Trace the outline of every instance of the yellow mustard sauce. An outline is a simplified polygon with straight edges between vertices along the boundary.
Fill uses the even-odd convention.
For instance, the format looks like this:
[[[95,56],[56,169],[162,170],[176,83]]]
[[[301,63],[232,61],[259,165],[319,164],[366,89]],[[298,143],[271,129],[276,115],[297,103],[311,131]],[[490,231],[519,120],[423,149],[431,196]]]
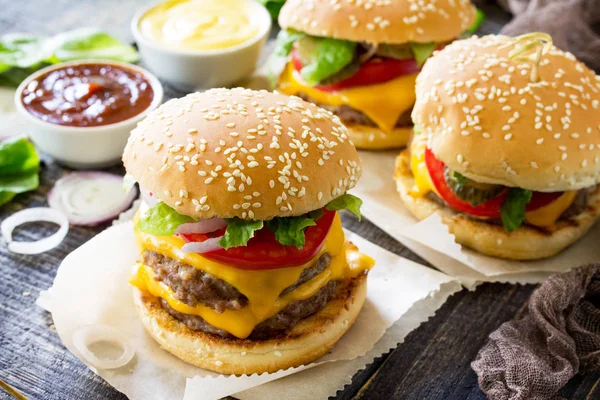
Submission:
[[[255,20],[253,22],[251,5],[245,0],[169,0],[154,7],[141,17],[139,25],[140,31],[145,38],[162,46],[179,50],[196,51],[222,50],[239,45],[252,39],[259,33],[259,27]]]

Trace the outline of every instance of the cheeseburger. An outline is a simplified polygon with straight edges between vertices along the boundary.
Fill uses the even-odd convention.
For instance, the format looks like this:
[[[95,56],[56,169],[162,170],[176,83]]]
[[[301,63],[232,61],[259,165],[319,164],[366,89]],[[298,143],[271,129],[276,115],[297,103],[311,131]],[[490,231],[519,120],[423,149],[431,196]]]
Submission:
[[[476,10],[469,0],[410,1],[406,0],[369,0],[363,1],[341,0],[287,0],[279,16],[280,32],[275,54],[290,58],[276,85],[280,92],[301,97],[335,113],[349,129],[349,135],[359,149],[382,149],[406,146],[412,127],[410,113],[415,101],[414,89],[416,76],[424,62],[434,51],[455,39],[475,22]]]
[[[397,157],[395,178],[401,198],[416,217],[422,220],[437,211],[459,243],[488,255],[512,259],[531,260],[552,256],[579,239],[597,220],[600,204],[600,80],[594,73],[570,54],[553,47],[549,35],[534,33],[515,38],[494,35],[454,42],[428,60],[417,80],[416,88],[417,98],[412,115],[416,131],[409,149]]]
[[[361,173],[361,162],[344,126],[329,112],[298,98],[244,89],[215,89],[167,102],[142,121],[131,134],[123,156],[126,171],[139,183],[145,200],[134,222],[135,235],[142,251],[132,279],[135,303],[142,321],[150,335],[165,349],[181,359],[199,367],[226,374],[247,374],[268,372],[308,363],[328,351],[353,324],[365,300],[367,273],[374,261],[359,253],[355,246],[345,240],[338,211],[345,208],[359,217],[361,200],[345,192],[354,186]]]

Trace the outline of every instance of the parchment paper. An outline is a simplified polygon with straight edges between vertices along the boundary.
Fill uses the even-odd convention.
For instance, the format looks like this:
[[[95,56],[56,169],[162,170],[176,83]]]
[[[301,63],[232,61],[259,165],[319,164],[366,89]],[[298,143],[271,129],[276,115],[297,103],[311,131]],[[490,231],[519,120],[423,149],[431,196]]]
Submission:
[[[363,175],[353,192],[363,200],[364,204],[361,210],[368,219],[440,270],[461,280],[466,287],[472,288],[479,282],[486,281],[520,283],[534,283],[542,281],[552,273],[566,271],[573,267],[586,264],[600,259],[600,247],[597,240],[600,234],[600,224],[596,224],[587,235],[575,244],[556,256],[546,260],[523,262],[506,260],[485,256],[460,246],[438,216],[434,215],[422,221],[417,221],[404,206],[396,190],[396,185],[392,177],[397,150],[377,153],[361,151],[360,156],[363,162]]]
[[[324,369],[337,378],[322,387],[314,387],[304,398],[319,398],[315,391],[329,392],[343,388],[348,376],[403,339],[405,334],[432,315],[450,294],[460,290],[460,283],[443,274],[394,255],[349,232],[348,236],[361,250],[375,258],[378,263],[369,275],[367,302],[355,324],[330,353],[318,360],[316,364],[271,374],[236,377],[228,377],[202,370],[183,363],[162,349],[145,331],[139,320],[132,301],[132,290],[127,282],[138,253],[134,241],[131,221],[109,228],[69,255],[60,266],[52,288],[39,299],[38,304],[51,311],[57,331],[66,347],[85,363],[74,347],[71,338],[74,332],[87,325],[104,324],[119,330],[123,338],[131,343],[137,352],[134,360],[125,367],[113,371],[91,369],[131,399],[182,399],[214,399],[239,392],[320,364],[319,368],[322,374]],[[311,384],[311,376],[307,371],[292,378],[305,385]],[[381,346],[373,347],[389,327],[395,324]],[[431,299],[418,312],[410,308],[424,299]],[[410,309],[412,317],[406,321],[402,318]],[[351,364],[332,361],[357,359]],[[366,356],[356,359],[368,352]]]

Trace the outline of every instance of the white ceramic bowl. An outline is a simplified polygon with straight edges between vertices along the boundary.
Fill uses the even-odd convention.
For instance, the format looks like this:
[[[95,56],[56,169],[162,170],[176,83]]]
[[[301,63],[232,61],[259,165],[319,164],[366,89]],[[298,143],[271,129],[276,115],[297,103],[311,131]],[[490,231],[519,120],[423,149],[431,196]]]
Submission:
[[[66,166],[80,169],[105,167],[119,163],[130,132],[149,112],[161,104],[163,97],[163,87],[156,77],[146,70],[135,65],[107,60],[83,60],[56,64],[43,69],[31,75],[22,82],[17,89],[14,99],[16,108],[27,123],[28,130],[24,133],[29,136],[40,150]],[[83,127],[64,126],[41,120],[26,110],[21,99],[24,88],[34,79],[49,71],[55,70],[71,65],[84,65],[86,64],[109,64],[136,71],[144,75],[149,81],[153,91],[154,97],[149,107],[137,115],[121,122],[101,126]]]
[[[255,69],[262,49],[271,29],[271,16],[265,8],[253,0],[243,0],[249,2],[252,12],[252,19],[259,24],[259,33],[251,39],[236,46],[221,50],[197,51],[173,49],[164,47],[143,36],[139,28],[141,19],[149,10],[162,2],[156,3],[139,11],[132,20],[131,29],[143,62],[156,75],[176,88],[185,91],[227,86],[231,85],[250,75]]]

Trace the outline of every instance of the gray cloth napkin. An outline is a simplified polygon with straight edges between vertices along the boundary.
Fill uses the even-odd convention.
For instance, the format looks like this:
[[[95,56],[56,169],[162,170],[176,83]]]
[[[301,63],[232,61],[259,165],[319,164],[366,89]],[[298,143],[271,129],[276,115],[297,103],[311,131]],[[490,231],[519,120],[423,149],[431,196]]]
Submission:
[[[479,353],[471,366],[478,376],[478,381],[481,388],[491,400],[537,400],[557,398],[558,391],[576,374],[600,369],[600,264],[593,264],[551,277],[534,292],[529,301],[527,315],[521,319],[507,322],[489,336],[489,340]]]
[[[501,33],[511,36],[537,31],[548,33],[552,36],[554,43],[557,47],[572,53],[589,67],[600,73],[600,36],[593,31],[592,25],[600,23],[600,0],[498,0],[499,4],[516,17],[502,29]]]

